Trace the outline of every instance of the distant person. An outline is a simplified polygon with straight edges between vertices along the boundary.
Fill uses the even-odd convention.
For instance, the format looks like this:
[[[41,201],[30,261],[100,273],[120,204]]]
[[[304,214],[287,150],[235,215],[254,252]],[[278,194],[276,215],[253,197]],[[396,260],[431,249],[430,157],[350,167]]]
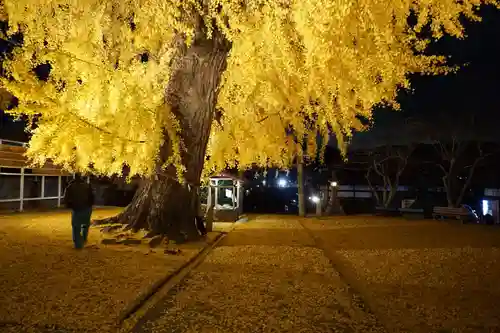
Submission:
[[[74,245],[76,249],[82,249],[85,244],[86,244],[90,225],[92,211],[92,207],[94,203],[94,195],[91,185],[84,182],[80,175],[75,175],[74,179],[68,186],[65,191],[64,200],[66,207],[72,210],[72,233]]]

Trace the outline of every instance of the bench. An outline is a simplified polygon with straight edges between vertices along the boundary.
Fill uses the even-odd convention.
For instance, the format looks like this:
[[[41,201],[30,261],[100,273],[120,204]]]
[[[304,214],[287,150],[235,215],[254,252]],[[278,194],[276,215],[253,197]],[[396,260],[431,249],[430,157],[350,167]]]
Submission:
[[[461,220],[462,223],[464,223],[471,219],[470,213],[466,208],[462,207],[441,207],[437,206],[433,208],[433,217],[434,219],[438,219],[453,218]]]
[[[407,219],[423,219],[425,218],[424,213],[424,209],[422,208],[400,208],[399,211],[404,218]]]
[[[390,208],[386,208],[378,206],[379,207],[375,207],[375,215],[378,216],[388,216],[392,217],[396,216],[400,216],[400,211],[399,213],[398,209]]]

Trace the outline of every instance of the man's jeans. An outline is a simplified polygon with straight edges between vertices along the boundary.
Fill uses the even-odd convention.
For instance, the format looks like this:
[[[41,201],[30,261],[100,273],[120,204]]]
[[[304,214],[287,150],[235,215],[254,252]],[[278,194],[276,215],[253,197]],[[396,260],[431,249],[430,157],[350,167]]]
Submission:
[[[79,249],[83,248],[84,244],[88,241],[87,240],[90,224],[90,220],[92,212],[92,208],[91,207],[77,210],[72,210],[72,232],[73,240],[75,248]]]

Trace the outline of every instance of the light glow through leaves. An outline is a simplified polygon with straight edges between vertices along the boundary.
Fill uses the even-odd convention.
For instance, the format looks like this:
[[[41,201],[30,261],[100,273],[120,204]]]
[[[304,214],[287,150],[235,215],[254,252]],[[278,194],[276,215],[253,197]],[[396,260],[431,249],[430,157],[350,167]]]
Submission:
[[[221,30],[232,45],[218,100],[218,106],[223,112],[221,123],[214,122],[207,154],[211,157],[205,166],[208,172],[236,164],[241,168],[251,164],[287,166],[298,151],[297,146],[285,128],[292,128],[296,139],[309,138],[310,151],[316,149],[316,132],[326,137],[332,131],[341,144],[348,142],[354,129],[363,129],[359,117],[371,119],[372,107],[380,102],[397,107],[395,99],[398,88],[409,88],[407,74],[415,72],[434,74],[447,72],[443,58],[423,54],[428,42],[446,33],[463,38],[459,16],[479,20],[474,11],[482,4],[499,4],[497,0],[251,0],[3,0],[3,16],[8,19],[11,34],[21,30],[24,37],[23,48],[16,48],[12,59],[3,63],[9,77],[2,79],[2,85],[19,98],[19,107],[12,112],[41,116],[30,143],[29,154],[37,163],[50,159],[69,168],[85,171],[92,165],[92,171],[108,175],[122,172],[123,163],[129,165],[131,175],[150,175],[154,172],[160,146],[165,142],[163,133],[167,132],[172,139],[174,156],[168,162],[181,166],[178,120],[164,102],[164,91],[171,77],[172,39],[178,34],[195,35],[195,17],[202,17],[207,26],[208,38],[213,29]],[[52,68],[48,81],[38,80],[32,68],[48,62]],[[409,27],[408,18],[412,12],[418,24]],[[305,126],[305,118],[315,119],[313,126]],[[148,53],[148,62],[141,61],[141,55]],[[424,27],[431,28],[424,34],[419,34]]]

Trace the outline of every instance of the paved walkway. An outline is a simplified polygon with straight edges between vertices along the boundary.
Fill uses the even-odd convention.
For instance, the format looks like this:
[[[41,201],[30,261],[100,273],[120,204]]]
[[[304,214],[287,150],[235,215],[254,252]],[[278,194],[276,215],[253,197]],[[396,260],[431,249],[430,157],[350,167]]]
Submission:
[[[296,219],[260,216],[247,223],[240,225],[224,239],[220,246],[213,250],[201,264],[178,286],[152,308],[135,328],[135,332],[153,333],[222,332],[226,333],[261,332],[383,332],[371,316],[358,307],[321,249],[316,248],[314,241]]]

